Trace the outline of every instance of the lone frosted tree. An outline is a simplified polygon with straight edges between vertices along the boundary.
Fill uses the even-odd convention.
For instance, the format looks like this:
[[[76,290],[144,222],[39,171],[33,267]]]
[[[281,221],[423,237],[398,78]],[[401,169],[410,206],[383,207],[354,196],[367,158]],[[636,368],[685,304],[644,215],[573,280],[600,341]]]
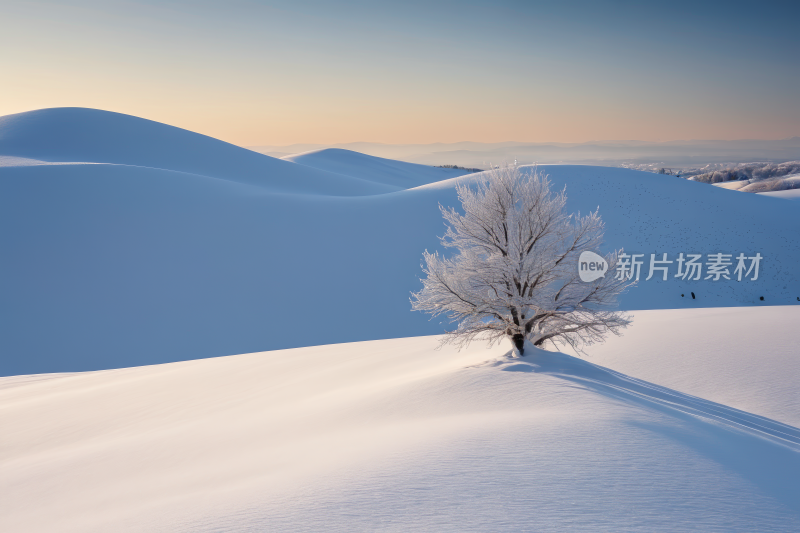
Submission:
[[[423,289],[411,297],[412,309],[442,316],[459,325],[442,340],[462,347],[478,337],[494,342],[508,337],[520,355],[524,354],[525,339],[539,347],[549,341],[555,345],[569,345],[580,352],[582,346],[601,341],[609,333],[617,334],[631,322],[623,313],[616,311],[616,297],[631,283],[609,274],[616,268],[618,252],[605,255],[606,275],[590,282],[581,281],[579,273],[579,256],[586,251],[594,252],[602,243],[604,225],[597,211],[584,216],[568,214],[565,209],[566,191],[552,192],[549,179],[535,168],[522,170],[516,166],[505,166],[488,171],[483,179],[471,184],[461,183],[456,188],[464,213],[440,206],[447,228],[441,244],[456,251],[450,258],[425,251]]]

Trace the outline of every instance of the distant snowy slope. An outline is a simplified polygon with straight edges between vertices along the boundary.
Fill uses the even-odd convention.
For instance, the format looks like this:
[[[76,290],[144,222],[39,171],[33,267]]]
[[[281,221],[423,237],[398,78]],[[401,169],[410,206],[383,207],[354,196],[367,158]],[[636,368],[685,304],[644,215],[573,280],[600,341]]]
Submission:
[[[457,205],[452,183],[384,195],[349,198],[267,193],[263,188],[179,172],[114,165],[0,167],[0,242],[5,258],[0,265],[0,317],[6,327],[0,339],[0,375],[98,369],[320,344],[440,333],[444,326],[410,310],[409,292],[419,289],[421,251],[437,249],[444,228],[437,204]],[[608,244],[631,251],[662,252],[759,252],[765,257],[758,282],[646,280],[620,299],[626,309],[795,304],[800,292],[796,270],[800,257],[796,237],[800,223],[794,203],[624,169],[556,166],[547,168],[557,185],[568,183],[569,208],[586,212],[601,204]]]
[[[758,194],[765,196],[784,199],[793,200],[797,201],[800,200],[800,189],[790,189],[792,190],[787,190],[771,192],[757,193]]]
[[[549,174],[555,189],[567,188],[568,210],[585,214],[598,208],[606,227],[605,238],[607,250],[623,248],[627,254],[643,254],[639,285],[621,298],[623,309],[652,309],[741,305],[800,305],[800,278],[797,273],[800,262],[800,217],[794,204],[762,195],[748,195],[678,178],[618,168],[571,165],[545,165],[540,170]],[[762,256],[758,279],[737,281],[733,273],[739,252],[751,257],[758,253]],[[679,253],[700,254],[703,267],[700,281],[677,278]],[[708,279],[709,254],[730,254],[729,279]],[[666,282],[661,271],[656,270],[648,281],[651,253],[660,261],[665,253],[670,261]],[[457,183],[457,179],[422,186],[409,192],[439,190],[443,195]]]
[[[0,117],[0,156],[13,156],[17,158],[50,162],[90,162],[155,168],[183,172],[261,186],[271,191],[278,192],[351,196],[392,192],[398,188],[354,177],[331,173],[312,168],[304,168],[209,137],[171,126],[132,116],[100,110],[80,108],[53,108]],[[15,163],[6,157],[0,164],[11,165]]]
[[[464,170],[441,168],[381,158],[343,149],[323,149],[285,157],[281,159],[318,169],[341,174],[405,189],[443,180],[470,173]]]
[[[0,464],[0,530],[14,533],[276,531],[734,531],[784,532],[800,530],[800,429],[630,377],[568,356],[533,349],[522,360],[505,358],[506,345],[487,350],[476,342],[467,351],[438,350],[435,336],[298,349],[93,373],[0,379],[0,426],[3,430]],[[797,317],[782,321],[790,329]],[[722,345],[731,341],[711,334]]]

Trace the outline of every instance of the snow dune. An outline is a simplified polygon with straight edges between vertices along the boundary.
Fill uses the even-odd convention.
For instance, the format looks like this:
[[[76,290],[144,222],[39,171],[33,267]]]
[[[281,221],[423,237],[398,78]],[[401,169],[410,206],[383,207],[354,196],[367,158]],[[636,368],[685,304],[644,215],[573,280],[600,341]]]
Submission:
[[[93,110],[56,109],[0,118],[0,153],[8,163],[0,168],[0,246],[5,254],[0,266],[0,318],[6,327],[0,338],[0,375],[94,370],[314,345],[436,334],[445,326],[409,309],[409,293],[419,289],[421,251],[436,249],[444,227],[438,205],[458,205],[453,186],[468,175],[401,190],[393,180],[428,181],[443,168],[412,178],[416,167],[344,151],[324,151],[299,157],[297,162],[277,160],[183,130],[127,116]],[[746,195],[672,177],[617,168],[561,165],[543,167],[558,188],[567,186],[568,209],[585,213],[598,207],[606,223],[606,246],[642,254],[715,253],[760,253],[764,257],[758,281],[644,281],[620,299],[623,310],[799,304],[800,220],[794,203],[758,195]],[[36,165],[29,161],[82,163]]]
[[[254,185],[271,192],[352,196],[384,193],[394,191],[398,188],[350,176],[336,174],[313,168],[304,168],[196,133],[144,119],[123,114],[84,108],[53,108],[0,117],[0,155],[54,163],[78,162],[153,168],[174,171]]]
[[[440,168],[376,157],[344,149],[324,149],[283,157],[282,159],[326,171],[333,172],[371,181],[375,181],[400,188],[406,189],[463,175],[468,172],[457,169]]]
[[[100,372],[0,379],[0,426],[4,427],[0,482],[2,531],[405,531],[413,530],[470,531],[570,530],[575,531],[794,531],[800,526],[800,429],[638,379],[566,355],[535,350],[522,359],[509,359],[506,346],[435,350],[436,336],[295,349]],[[751,354],[738,350],[734,341],[712,331],[709,336],[730,352],[729,365],[746,364]],[[697,325],[699,310],[651,311],[659,317],[674,312]],[[723,388],[727,385],[700,363],[692,370]],[[776,405],[794,391],[772,390]],[[631,344],[619,357],[633,359],[638,348]],[[797,321],[794,312],[780,320],[785,327]],[[741,319],[763,310],[741,309]]]

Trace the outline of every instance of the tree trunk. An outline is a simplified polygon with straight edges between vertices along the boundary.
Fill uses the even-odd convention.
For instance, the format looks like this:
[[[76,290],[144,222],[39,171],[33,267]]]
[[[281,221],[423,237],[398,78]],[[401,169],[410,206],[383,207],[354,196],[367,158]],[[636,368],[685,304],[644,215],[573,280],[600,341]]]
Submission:
[[[521,357],[524,353],[524,342],[525,338],[523,334],[517,333],[512,336],[511,339],[515,347],[518,351]]]

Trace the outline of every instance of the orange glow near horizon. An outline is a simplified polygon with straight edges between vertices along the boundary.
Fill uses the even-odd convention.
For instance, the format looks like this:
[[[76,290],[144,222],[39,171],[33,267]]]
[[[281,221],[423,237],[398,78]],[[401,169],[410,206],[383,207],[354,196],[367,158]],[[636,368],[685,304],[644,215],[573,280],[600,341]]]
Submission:
[[[460,142],[580,142],[611,140],[664,141],[698,139],[782,139],[800,135],[800,95],[793,49],[779,39],[774,20],[765,21],[761,39],[745,44],[715,38],[716,26],[708,27],[708,37],[695,36],[680,13],[646,12],[629,21],[630,11],[607,13],[587,2],[580,11],[565,12],[516,2],[476,3],[461,10],[418,5],[346,9],[321,2],[257,2],[205,3],[133,1],[8,2],[0,26],[0,59],[3,66],[0,87],[0,115],[52,107],[87,107],[124,113],[184,128],[243,146],[283,146],[298,143],[331,144],[354,142],[417,144]],[[717,20],[719,13],[710,9],[696,20]],[[482,32],[464,30],[477,22]]]
[[[455,110],[444,109],[428,114],[387,102],[387,109],[378,111],[350,109],[345,116],[335,104],[332,112],[313,108],[301,109],[301,102],[292,111],[285,105],[277,108],[253,101],[251,110],[242,110],[242,101],[232,105],[215,105],[213,112],[204,112],[204,105],[178,102],[174,105],[140,102],[132,95],[127,99],[118,94],[115,98],[59,97],[42,95],[36,99],[25,95],[13,100],[6,97],[0,107],[0,116],[49,107],[91,107],[133,115],[200,133],[245,147],[268,146],[284,146],[294,144],[339,144],[353,142],[372,142],[390,144],[425,144],[469,141],[489,143],[511,141],[537,143],[579,143],[595,141],[630,140],[657,142],[697,139],[731,140],[742,139],[785,139],[799,134],[793,124],[751,124],[746,131],[737,126],[736,121],[703,123],[700,119],[689,127],[680,121],[671,122],[664,117],[618,116],[610,123],[600,114],[585,113],[579,116],[537,110],[534,106],[513,115],[492,108],[491,101],[485,105],[483,112],[467,118]]]

